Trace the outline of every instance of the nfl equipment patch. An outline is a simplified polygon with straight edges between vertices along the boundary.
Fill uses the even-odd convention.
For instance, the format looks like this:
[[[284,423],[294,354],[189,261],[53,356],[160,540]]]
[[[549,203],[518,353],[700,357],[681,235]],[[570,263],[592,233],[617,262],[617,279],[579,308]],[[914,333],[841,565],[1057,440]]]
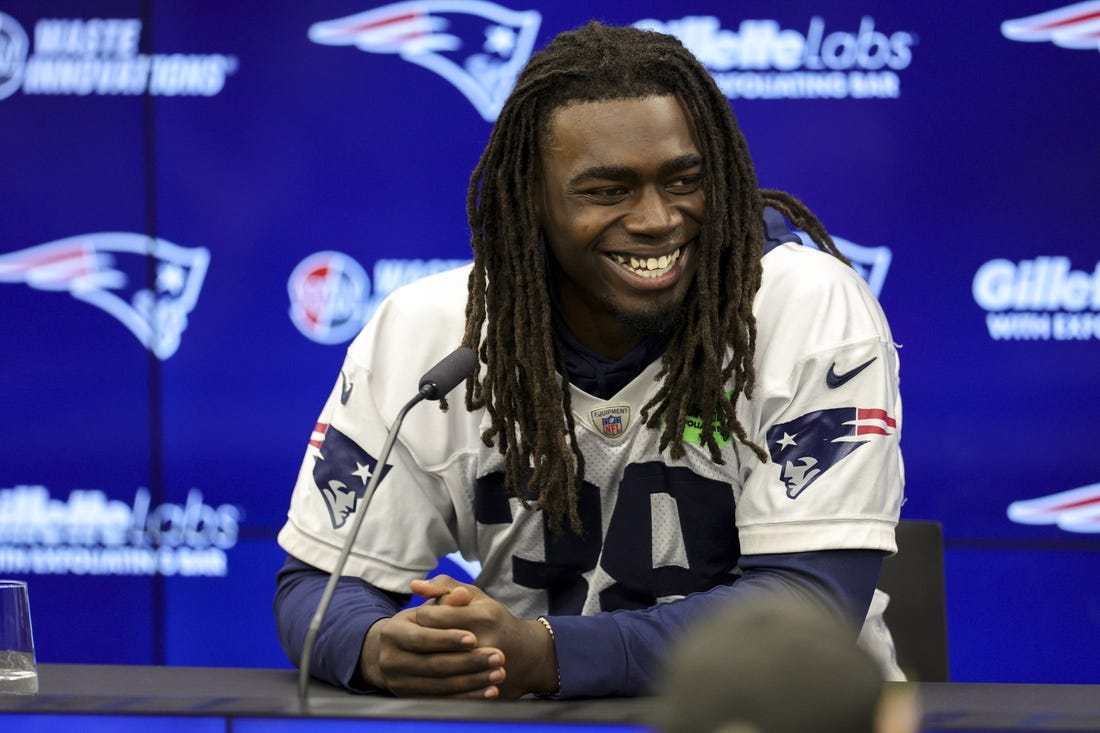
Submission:
[[[624,435],[630,424],[631,409],[629,405],[620,404],[591,410],[590,415],[594,426],[599,433],[610,440],[617,440]]]

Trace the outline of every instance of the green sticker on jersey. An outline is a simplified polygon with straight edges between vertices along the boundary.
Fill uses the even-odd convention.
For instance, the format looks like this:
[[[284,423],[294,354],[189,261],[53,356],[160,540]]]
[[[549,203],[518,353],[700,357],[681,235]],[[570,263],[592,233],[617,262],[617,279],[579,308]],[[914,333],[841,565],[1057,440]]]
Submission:
[[[703,445],[704,441],[702,432],[703,422],[700,417],[690,415],[686,417],[686,422],[683,437],[684,442]],[[719,446],[725,446],[731,444],[731,439],[722,436],[718,428],[718,422],[714,421],[714,438]],[[727,399],[731,396],[733,392],[727,392]]]

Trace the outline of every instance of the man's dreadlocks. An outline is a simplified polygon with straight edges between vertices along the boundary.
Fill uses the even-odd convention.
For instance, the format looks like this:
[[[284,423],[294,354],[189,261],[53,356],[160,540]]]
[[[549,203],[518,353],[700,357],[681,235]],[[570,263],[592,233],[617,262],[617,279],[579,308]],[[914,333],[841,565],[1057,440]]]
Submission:
[[[715,463],[723,463],[717,435],[727,440],[733,435],[765,462],[768,455],[748,437],[733,408],[738,395],[753,393],[756,326],[751,307],[760,283],[764,241],[763,208],[770,205],[811,236],[820,247],[843,259],[815,216],[800,201],[783,192],[759,189],[750,155],[727,99],[698,61],[672,36],[594,23],[559,36],[528,62],[501,112],[469,185],[467,204],[474,253],[463,344],[478,351],[481,363],[467,381],[467,409],[487,408],[491,423],[482,436],[487,446],[497,441],[505,460],[506,490],[546,511],[553,529],[559,531],[566,514],[574,531],[580,532],[576,493],[584,474],[584,459],[578,446],[563,356],[552,326],[550,296],[535,202],[540,174],[540,148],[554,111],[570,103],[678,95],[694,125],[703,162],[706,212],[697,243],[699,267],[664,355],[659,393],[642,409],[641,419],[649,428],[661,430],[660,447],[676,459],[684,454],[682,436],[689,415],[715,427],[701,436]]]

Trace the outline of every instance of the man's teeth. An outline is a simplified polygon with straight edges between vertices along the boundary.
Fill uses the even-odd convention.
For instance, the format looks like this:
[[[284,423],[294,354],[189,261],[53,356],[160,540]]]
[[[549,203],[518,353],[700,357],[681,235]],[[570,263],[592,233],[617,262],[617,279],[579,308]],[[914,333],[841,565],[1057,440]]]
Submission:
[[[668,272],[675,264],[680,256],[682,249],[677,249],[670,255],[658,257],[651,257],[647,259],[632,257],[627,257],[617,254],[612,255],[613,259],[621,265],[629,269],[635,274],[643,277],[656,278]]]

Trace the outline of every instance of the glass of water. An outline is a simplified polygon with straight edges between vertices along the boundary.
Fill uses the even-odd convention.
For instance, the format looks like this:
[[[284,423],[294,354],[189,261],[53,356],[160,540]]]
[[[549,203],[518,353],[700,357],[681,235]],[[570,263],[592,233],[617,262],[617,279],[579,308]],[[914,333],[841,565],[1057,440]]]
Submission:
[[[38,681],[27,587],[24,581],[0,579],[0,694],[20,694],[33,695],[38,693]]]

